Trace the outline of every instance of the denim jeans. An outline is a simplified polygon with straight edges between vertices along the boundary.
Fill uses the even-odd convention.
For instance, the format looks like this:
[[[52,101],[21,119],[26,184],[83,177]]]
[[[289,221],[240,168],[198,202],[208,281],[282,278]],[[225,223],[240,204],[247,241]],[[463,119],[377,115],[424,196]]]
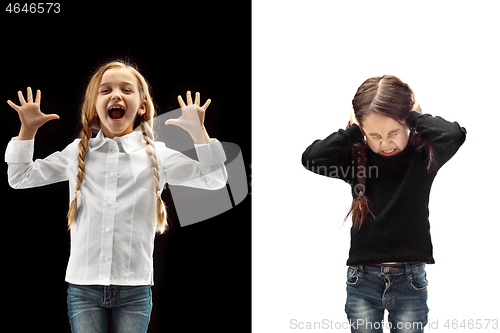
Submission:
[[[142,286],[121,286],[113,285],[109,286],[95,285],[81,285],[69,284],[68,289],[68,313],[71,329],[73,333],[102,333],[107,332],[109,326],[111,332],[132,333],[147,332],[152,306],[152,293],[150,285]]]
[[[390,332],[411,333],[424,332],[424,327],[427,323],[427,315],[429,310],[427,306],[427,284],[425,268],[425,263],[400,263],[396,264],[365,266],[366,265],[349,267],[347,274],[347,297],[345,309],[351,328],[351,332],[378,333],[383,332],[383,328],[390,328]],[[387,324],[383,322],[385,309],[389,312]]]

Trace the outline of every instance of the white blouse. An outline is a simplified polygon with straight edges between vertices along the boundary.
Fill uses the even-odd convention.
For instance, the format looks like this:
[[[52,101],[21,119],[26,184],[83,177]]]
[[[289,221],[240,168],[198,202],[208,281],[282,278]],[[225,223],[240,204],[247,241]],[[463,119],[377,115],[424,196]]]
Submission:
[[[66,281],[74,284],[87,285],[153,285],[153,252],[156,227],[156,196],[150,159],[145,150],[145,142],[140,131],[135,131],[130,134],[112,139],[106,138],[101,132],[89,141],[89,148],[86,158],[86,169],[78,200],[76,220],[71,229],[71,251],[66,273]],[[33,162],[34,140],[18,140],[14,137],[8,144],[4,160],[8,163],[8,178],[10,186],[17,189],[34,187],[69,180],[70,203],[74,196],[76,182],[78,147],[80,139],[76,139],[62,151],[54,153],[44,159],[38,159]],[[181,153],[168,148],[161,142],[155,142],[156,153],[158,161],[161,187],[166,183],[212,190],[224,187],[227,180],[227,173],[224,164],[226,157],[221,143],[213,138],[209,144],[195,144],[199,161],[193,160]]]

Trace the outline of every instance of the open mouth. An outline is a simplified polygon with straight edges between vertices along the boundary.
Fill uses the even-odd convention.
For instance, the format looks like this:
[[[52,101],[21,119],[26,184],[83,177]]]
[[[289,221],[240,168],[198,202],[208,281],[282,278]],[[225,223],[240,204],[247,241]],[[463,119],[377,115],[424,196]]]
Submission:
[[[108,113],[109,117],[113,120],[119,120],[123,118],[125,114],[125,110],[122,106],[118,105],[113,105],[108,109]]]
[[[381,151],[382,154],[386,156],[390,156],[394,155],[397,151],[396,147],[395,149]]]

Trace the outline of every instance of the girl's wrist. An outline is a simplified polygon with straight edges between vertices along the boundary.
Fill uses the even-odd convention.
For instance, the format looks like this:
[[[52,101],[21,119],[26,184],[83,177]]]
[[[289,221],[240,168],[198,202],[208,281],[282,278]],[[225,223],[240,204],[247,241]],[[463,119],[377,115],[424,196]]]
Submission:
[[[416,111],[411,111],[407,118],[406,119],[407,123],[410,128],[415,128],[417,119],[420,118],[420,117],[422,114]]]
[[[195,144],[202,144],[206,143],[205,137],[203,133],[200,131],[196,131],[196,133],[190,133],[191,136]]]
[[[211,140],[204,126],[204,124],[202,127],[204,136],[206,143],[210,143],[211,141]]]
[[[35,136],[38,129],[37,127],[36,129],[30,128],[26,128],[25,126],[21,126],[21,128],[18,137],[19,140],[32,140]]]

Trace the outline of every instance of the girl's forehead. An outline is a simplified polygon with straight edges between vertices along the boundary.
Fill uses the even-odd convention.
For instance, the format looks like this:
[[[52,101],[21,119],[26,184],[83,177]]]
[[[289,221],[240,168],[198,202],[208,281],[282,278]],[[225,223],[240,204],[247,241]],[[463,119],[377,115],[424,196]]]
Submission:
[[[127,83],[135,85],[137,85],[137,78],[126,68],[113,68],[115,69],[110,69],[105,72],[102,77],[101,82],[101,86],[102,84],[111,83]]]
[[[364,117],[362,126],[366,132],[370,132],[375,134],[388,133],[396,130],[402,127],[402,124],[394,119],[374,112],[371,112]]]

